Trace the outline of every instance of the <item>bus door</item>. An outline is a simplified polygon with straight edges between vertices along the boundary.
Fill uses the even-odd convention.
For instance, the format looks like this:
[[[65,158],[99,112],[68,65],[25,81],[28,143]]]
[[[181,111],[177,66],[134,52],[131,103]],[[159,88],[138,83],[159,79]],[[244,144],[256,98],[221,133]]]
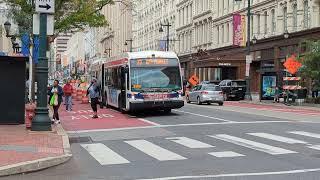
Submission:
[[[126,71],[127,73],[127,68],[125,67],[121,67],[120,70],[120,74],[121,88],[120,99],[119,106],[120,106],[119,108],[121,109],[126,108],[126,101],[127,103],[126,98],[127,100],[126,89],[127,80],[126,76],[127,74]]]

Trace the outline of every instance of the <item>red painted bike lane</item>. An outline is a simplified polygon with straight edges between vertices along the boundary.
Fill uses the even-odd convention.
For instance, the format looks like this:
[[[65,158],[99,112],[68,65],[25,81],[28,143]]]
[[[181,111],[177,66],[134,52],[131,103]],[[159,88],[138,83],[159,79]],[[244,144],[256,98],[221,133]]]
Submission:
[[[308,109],[302,107],[298,109],[296,108],[285,107],[278,105],[267,105],[255,104],[236,102],[225,102],[225,105],[228,106],[238,107],[255,109],[260,110],[265,110],[279,112],[292,113],[300,115],[307,115],[316,116],[320,116],[320,110],[316,110]]]
[[[153,126],[153,124],[149,123],[144,120],[138,118],[130,117],[128,115],[118,112],[114,110],[104,108],[104,109],[98,108],[98,114],[99,118],[95,119],[92,118],[93,112],[91,109],[90,104],[81,104],[76,101],[73,106],[73,111],[69,112],[65,110],[65,106],[61,106],[59,112],[60,117],[63,128],[67,131],[76,131],[91,130],[108,129],[121,128],[136,127]]]

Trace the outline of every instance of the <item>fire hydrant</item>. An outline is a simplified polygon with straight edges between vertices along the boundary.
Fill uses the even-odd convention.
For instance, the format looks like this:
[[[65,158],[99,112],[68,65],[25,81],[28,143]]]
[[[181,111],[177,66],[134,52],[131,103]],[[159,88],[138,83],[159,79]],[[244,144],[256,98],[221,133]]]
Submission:
[[[26,114],[25,115],[25,124],[27,129],[30,128],[31,128],[32,122],[32,120],[35,115],[35,111],[36,107],[35,103],[29,103],[25,105]]]

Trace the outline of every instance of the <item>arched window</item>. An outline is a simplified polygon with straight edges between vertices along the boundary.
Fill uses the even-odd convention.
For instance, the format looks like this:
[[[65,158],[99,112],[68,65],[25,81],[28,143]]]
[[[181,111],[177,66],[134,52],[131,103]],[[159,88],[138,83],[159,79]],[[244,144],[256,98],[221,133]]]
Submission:
[[[287,7],[284,7],[283,10],[283,29],[284,27],[283,32],[287,31]]]
[[[271,22],[271,32],[274,33],[275,33],[276,29],[276,22],[275,11],[273,8],[271,11],[271,19],[272,17]]]
[[[298,26],[297,21],[297,4],[294,4],[293,7],[293,30],[296,31],[297,29],[297,24]]]
[[[308,1],[306,0],[304,1],[303,16],[303,20],[304,18],[303,22],[303,26],[304,28],[308,28],[309,26],[309,16],[308,18],[309,12],[308,14],[309,8]]]

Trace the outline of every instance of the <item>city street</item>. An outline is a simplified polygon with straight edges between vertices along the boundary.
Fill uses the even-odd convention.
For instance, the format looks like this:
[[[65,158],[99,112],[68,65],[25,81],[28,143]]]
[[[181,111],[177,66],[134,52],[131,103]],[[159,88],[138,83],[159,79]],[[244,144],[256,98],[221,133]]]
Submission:
[[[41,179],[51,180],[74,179],[89,180],[106,179],[189,179],[245,180],[269,180],[273,179],[282,180],[316,180],[320,175],[320,137],[319,110],[286,108],[276,108],[272,106],[242,104],[237,102],[226,102],[225,106],[209,105],[188,105],[167,115],[160,112],[144,113],[134,115],[123,115],[112,110],[100,110],[101,118],[97,120],[93,120],[85,116],[81,119],[77,118],[70,119],[70,115],[63,112],[63,126],[69,132],[73,158],[65,164],[39,172],[2,178],[6,180],[24,179],[28,180]],[[76,105],[76,115],[80,115],[78,111],[90,109],[84,105]],[[69,125],[73,120],[73,126]]]

